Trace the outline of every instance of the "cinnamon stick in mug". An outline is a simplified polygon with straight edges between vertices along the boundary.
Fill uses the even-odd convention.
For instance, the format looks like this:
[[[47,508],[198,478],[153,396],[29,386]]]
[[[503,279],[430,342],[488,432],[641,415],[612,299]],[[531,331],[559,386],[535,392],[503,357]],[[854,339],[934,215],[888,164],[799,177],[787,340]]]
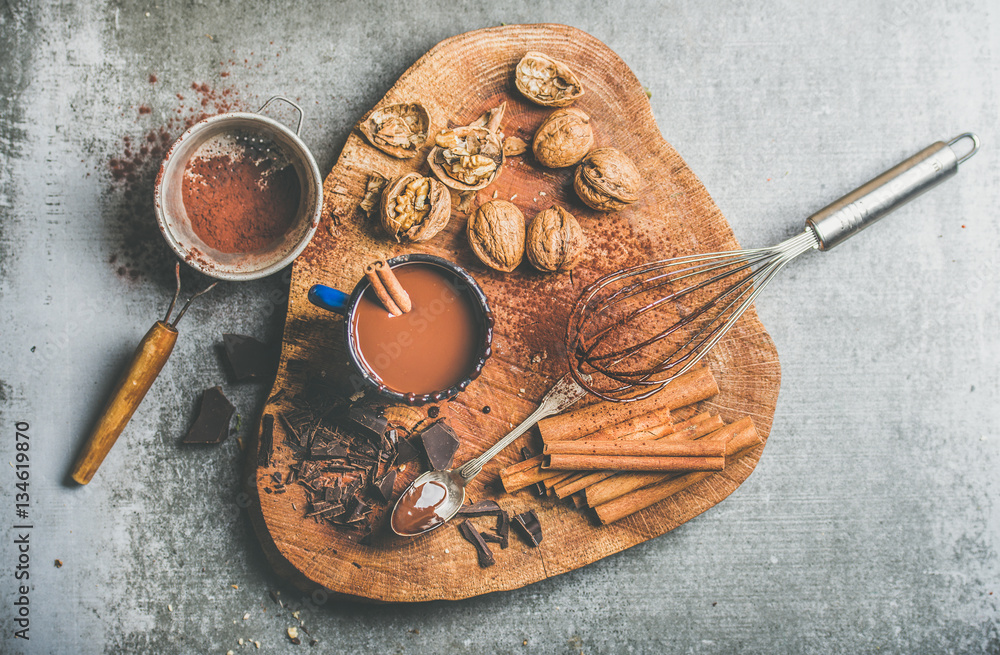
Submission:
[[[578,439],[595,432],[651,413],[667,411],[695,403],[717,394],[719,388],[709,368],[705,366],[691,371],[678,378],[647,399],[633,402],[602,402],[544,419],[537,424],[544,443],[572,439]],[[662,421],[670,420],[668,415]]]
[[[379,260],[367,266],[365,270],[365,274],[370,283],[373,290],[381,304],[394,316],[399,316],[412,309],[412,304],[408,295],[402,287],[388,264],[385,260]]]

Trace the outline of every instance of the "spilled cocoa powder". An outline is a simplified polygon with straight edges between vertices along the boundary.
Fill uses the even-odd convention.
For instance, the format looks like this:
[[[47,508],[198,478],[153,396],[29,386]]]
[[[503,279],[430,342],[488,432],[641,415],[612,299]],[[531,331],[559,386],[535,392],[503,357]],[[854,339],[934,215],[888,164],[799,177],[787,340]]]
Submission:
[[[160,233],[156,223],[153,191],[157,173],[167,151],[184,130],[212,115],[244,109],[238,90],[231,88],[215,88],[201,82],[191,84],[193,93],[176,94],[178,105],[163,112],[169,117],[160,125],[152,127],[139,136],[122,136],[119,152],[107,160],[107,173],[110,179],[106,213],[109,217],[106,228],[112,240],[112,252],[107,260],[116,276],[126,280],[153,279],[168,286],[173,286],[173,263],[176,259]],[[153,115],[151,107],[150,113],[138,112],[139,119],[144,121]],[[149,84],[158,83],[154,75],[150,75]]]

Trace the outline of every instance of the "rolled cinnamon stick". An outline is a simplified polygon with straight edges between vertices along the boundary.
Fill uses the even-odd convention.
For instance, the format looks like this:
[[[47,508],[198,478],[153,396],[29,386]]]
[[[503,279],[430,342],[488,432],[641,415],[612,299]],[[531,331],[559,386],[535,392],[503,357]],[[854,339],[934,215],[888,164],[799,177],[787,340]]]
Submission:
[[[506,492],[512,493],[531,485],[556,476],[565,475],[562,471],[543,470],[541,466],[543,459],[540,455],[514,464],[500,471],[501,482]]]
[[[581,471],[637,471],[670,472],[719,471],[725,468],[725,456],[710,457],[706,456],[629,456],[607,455],[554,454],[545,456],[542,470]]]
[[[571,455],[637,457],[725,457],[725,443],[717,440],[690,441],[686,440],[629,440],[599,441],[584,439],[549,444],[544,447],[543,455]]]
[[[671,475],[660,475],[646,474],[623,474],[587,488],[584,493],[587,505],[595,508],[598,518],[602,524],[610,523],[647,507],[710,476],[712,472],[698,472],[679,476]],[[707,437],[711,439],[726,440],[726,457],[732,462],[752,448],[763,443],[751,419],[746,417]]]
[[[707,412],[698,415],[686,421],[672,425],[673,431],[665,434],[661,437],[656,435],[654,431],[645,431],[624,438],[628,439],[634,437],[641,438],[649,434],[649,438],[678,439],[696,439],[720,429],[725,425],[719,416],[710,416]],[[565,498],[601,481],[620,474],[613,471],[603,471],[600,472],[579,473],[555,486],[554,490],[557,498]]]
[[[375,267],[375,264],[371,264],[366,267],[365,274],[370,283],[372,289],[379,301],[392,316],[401,316],[403,312],[392,299],[387,290]]]
[[[412,304],[411,299],[398,280],[387,261],[383,260],[379,260],[373,263],[373,267],[384,286],[389,296],[399,309],[404,313],[408,312],[412,310]]]
[[[572,439],[579,439],[600,429],[608,428],[644,415],[678,408],[698,402],[718,393],[718,386],[708,367],[702,367],[689,372],[670,383],[663,390],[644,400],[632,402],[602,402],[579,409],[544,419],[537,424],[544,443]]]

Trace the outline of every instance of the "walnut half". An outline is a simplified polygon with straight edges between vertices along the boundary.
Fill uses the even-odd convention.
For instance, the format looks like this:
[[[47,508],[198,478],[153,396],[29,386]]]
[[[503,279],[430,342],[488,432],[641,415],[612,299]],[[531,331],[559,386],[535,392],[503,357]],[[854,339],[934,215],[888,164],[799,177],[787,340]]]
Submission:
[[[381,225],[389,235],[402,242],[413,242],[429,240],[441,231],[449,222],[451,210],[451,197],[447,189],[433,178],[422,176],[416,173],[410,173],[395,179],[386,188],[382,196],[379,216]]]
[[[459,191],[474,191],[484,188],[494,181],[499,174],[505,159],[503,148],[504,134],[499,130],[506,106],[506,102],[487,112],[470,125],[441,131],[437,136],[427,160],[432,172],[444,185]]]
[[[577,76],[567,65],[542,53],[528,51],[518,63],[515,70],[515,86],[525,97],[539,105],[551,107],[565,107],[583,95],[584,89]]]
[[[403,159],[415,157],[428,138],[431,122],[430,114],[420,103],[402,103],[377,108],[361,121],[359,129],[372,145],[397,158]]]

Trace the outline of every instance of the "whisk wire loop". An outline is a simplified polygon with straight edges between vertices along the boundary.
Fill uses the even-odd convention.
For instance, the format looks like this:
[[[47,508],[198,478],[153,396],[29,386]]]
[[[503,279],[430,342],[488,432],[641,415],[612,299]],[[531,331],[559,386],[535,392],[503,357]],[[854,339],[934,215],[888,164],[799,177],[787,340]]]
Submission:
[[[803,252],[818,247],[819,241],[811,228],[773,247],[727,252],[719,252],[661,260],[631,267],[598,279],[584,291],[571,313],[567,334],[571,375],[587,390],[606,400],[633,401],[648,397],[696,365],[740,318],[771,279],[790,261]],[[664,314],[676,317],[671,320],[660,320]]]

